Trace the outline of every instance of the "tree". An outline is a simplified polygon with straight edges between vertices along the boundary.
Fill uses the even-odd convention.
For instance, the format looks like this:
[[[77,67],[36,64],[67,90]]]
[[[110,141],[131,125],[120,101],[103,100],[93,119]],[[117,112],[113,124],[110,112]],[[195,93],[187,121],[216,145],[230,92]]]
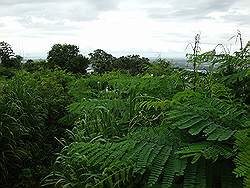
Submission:
[[[19,55],[15,55],[14,58],[11,59],[11,66],[16,68],[17,69],[21,69],[21,64],[23,60],[23,57]]]
[[[98,49],[91,53],[89,54],[90,58],[90,62],[93,66],[94,70],[99,73],[102,73],[107,71],[111,71],[113,69],[112,65],[116,58],[111,55],[100,49]]]
[[[34,69],[34,61],[31,59],[29,59],[25,62],[27,63],[24,63],[22,67],[23,67],[23,69],[29,72],[32,72]]]
[[[79,52],[79,47],[75,46],[77,45],[65,44],[55,44],[49,52],[48,55],[47,59],[48,61],[49,67],[54,68],[58,66],[59,67],[65,70],[74,72],[75,73],[86,73],[86,67],[87,69],[89,63],[88,59],[82,56]]]
[[[147,68],[150,64],[149,59],[144,57],[140,57],[139,55],[129,55],[127,56],[123,56],[117,59],[114,63],[114,65],[113,65],[116,70],[119,70],[126,71],[132,75],[136,75],[140,73],[143,73]]]
[[[11,45],[6,42],[2,41],[1,43],[0,41],[0,63],[5,67],[11,67],[13,65],[13,61],[11,60],[14,56],[14,53],[12,48]]]
[[[86,69],[88,67],[89,63],[89,59],[80,54],[70,60],[70,66],[68,67],[68,71],[69,70],[74,73],[80,73],[85,74],[87,72]]]

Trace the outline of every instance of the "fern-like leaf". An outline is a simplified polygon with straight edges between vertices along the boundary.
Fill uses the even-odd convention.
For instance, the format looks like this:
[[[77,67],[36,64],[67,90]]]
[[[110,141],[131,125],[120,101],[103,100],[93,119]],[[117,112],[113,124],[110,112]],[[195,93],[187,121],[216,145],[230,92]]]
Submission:
[[[152,168],[150,172],[150,176],[148,178],[148,185],[151,186],[155,184],[159,178],[161,174],[163,169],[166,162],[167,161],[172,149],[172,147],[166,146],[164,146],[161,150],[158,156],[157,155],[152,164]]]

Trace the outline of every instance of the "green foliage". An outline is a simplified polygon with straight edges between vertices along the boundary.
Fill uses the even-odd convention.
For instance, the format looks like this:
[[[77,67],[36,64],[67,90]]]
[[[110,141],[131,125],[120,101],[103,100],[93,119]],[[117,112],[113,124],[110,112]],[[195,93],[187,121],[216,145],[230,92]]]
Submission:
[[[43,60],[40,60],[34,61],[30,59],[28,60],[27,61],[27,62],[22,65],[22,69],[28,72],[35,73],[33,72],[42,71],[49,69],[48,62]]]
[[[0,42],[0,65],[4,66],[2,67],[11,68],[20,69],[21,65],[22,57],[18,55],[15,56],[14,52],[10,44],[7,43],[3,41],[4,42]]]
[[[248,128],[246,129],[244,129],[237,132],[235,136],[236,138],[236,145],[238,148],[239,152],[236,157],[234,161],[235,161],[236,167],[234,171],[237,177],[244,177],[244,181],[245,187],[249,187],[250,185],[250,138],[249,140],[250,133],[250,129]]]
[[[214,161],[216,161],[219,157],[223,157],[226,159],[230,158],[234,156],[236,152],[235,151],[232,147],[229,146],[224,144],[220,144],[212,142],[200,142],[198,143],[194,143],[184,147],[180,148],[178,152],[176,153],[179,155],[181,155],[181,158],[193,157],[192,161],[191,162],[192,164],[197,162],[202,156],[206,159],[210,159]]]
[[[116,58],[111,55],[100,49],[98,49],[91,53],[89,54],[90,58],[90,62],[93,66],[94,70],[98,73],[101,73],[113,71],[119,71],[124,73],[128,73],[132,75],[137,75],[146,71],[146,70],[150,64],[149,59],[147,58],[141,57],[138,55],[132,55],[124,56],[117,58]]]
[[[157,128],[146,128],[138,130],[119,140],[104,143],[100,140],[95,140],[88,142],[73,142],[63,150],[57,159],[54,167],[55,171],[45,178],[44,185],[53,184],[60,181],[61,185],[70,185],[74,187],[83,187],[87,186],[94,187],[125,187],[129,186],[140,187],[155,186],[168,187],[179,186],[188,187],[197,185],[197,187],[215,187],[209,184],[215,181],[212,175],[208,173],[208,169],[211,169],[210,165],[205,163],[204,159],[197,160],[190,163],[186,159],[179,158],[180,153],[184,154],[184,149],[178,153],[178,147],[183,140],[165,127],[159,127]],[[214,149],[206,150],[207,159],[214,157],[213,152],[217,151],[218,155],[223,153],[224,157],[228,158],[232,156],[230,151],[222,151],[221,148],[215,148],[211,145]],[[238,184],[232,182],[233,176],[224,177],[226,171],[222,171],[217,175],[222,186],[226,186],[230,181],[235,187]],[[219,168],[221,162],[216,163],[215,168]],[[176,181],[183,177],[185,181]],[[195,151],[193,146],[192,150]]]
[[[17,71],[13,68],[7,68],[3,66],[0,64],[0,78],[10,78],[14,76],[15,75],[15,71]]]
[[[48,71],[46,72],[38,72],[32,75],[25,72],[20,72],[12,79],[1,82],[0,99],[0,135],[1,145],[0,149],[1,153],[0,161],[1,181],[1,186],[7,187],[11,187],[20,180],[17,178],[27,169],[31,169],[30,185],[32,188],[32,181],[37,182],[47,171],[51,161],[54,157],[53,152],[57,151],[58,145],[54,138],[55,136],[60,137],[64,135],[64,128],[56,121],[61,118],[65,112],[65,107],[69,102],[70,100],[66,93],[65,85],[69,80],[70,76],[61,71],[52,72]]]
[[[248,71],[249,73],[250,50],[250,43],[248,42],[246,46],[242,49],[240,51],[236,51],[233,55],[225,53],[220,54],[216,54],[215,48],[214,50],[197,55],[193,54],[189,56],[190,61],[193,62],[195,61],[198,67],[205,64],[208,66],[207,71],[208,73],[204,76],[207,81],[214,82],[223,84],[234,92],[235,98],[243,100],[248,105],[250,100],[249,97],[250,90],[249,92],[250,84]],[[195,73],[195,74],[197,78],[197,73]]]
[[[1,42],[0,43],[0,63],[4,65],[6,67],[10,67],[11,58],[14,57],[14,52],[10,44],[7,43],[3,41]]]
[[[85,74],[86,72],[86,68],[88,67],[89,63],[89,59],[80,54],[70,60],[68,67],[68,70],[74,73],[80,73]]]
[[[102,73],[113,70],[112,69],[112,64],[116,58],[111,55],[100,49],[98,49],[91,53],[89,54],[90,58],[90,62],[92,65],[94,69],[97,73]]]
[[[170,61],[166,59],[157,59],[152,62],[151,67],[150,65],[146,71],[146,73],[151,74],[149,75],[160,76],[165,75],[169,73],[170,75],[173,70],[173,68]]]
[[[196,35],[194,47],[192,45],[193,54],[187,56],[189,61],[193,66],[193,71],[172,68],[169,61],[159,60],[150,65],[148,59],[136,55],[116,58],[102,50],[97,50],[90,54],[90,61],[98,74],[73,76],[65,71],[60,71],[56,67],[75,73],[84,73],[85,68],[82,61],[89,61],[80,54],[78,47],[71,45],[55,45],[49,53],[47,62],[28,62],[22,66],[26,72],[0,66],[1,79],[0,84],[0,175],[1,187],[40,187],[40,179],[44,187],[159,187],[228,188],[250,186],[249,167],[249,65],[249,44],[233,54],[217,54],[216,49],[202,54],[199,45],[199,35]],[[199,72],[201,67],[205,67],[206,72]],[[54,70],[48,70],[48,66],[53,66]],[[14,59],[21,61],[20,57]],[[115,70],[120,72],[110,72]]]
[[[163,85],[159,84],[159,79],[163,79],[170,87],[171,79],[177,78],[175,74],[160,78],[154,77],[123,77],[123,75],[106,74],[101,77],[92,76],[86,79],[79,80],[71,86],[71,91],[77,102],[70,105],[69,109],[75,128],[70,132],[71,144],[66,146],[55,164],[55,171],[44,180],[45,184],[54,184],[60,179],[61,185],[70,185],[74,187],[90,186],[95,187],[116,187],[133,186],[137,187],[154,186],[171,187],[175,186],[186,187],[215,187],[217,183],[225,187],[242,186],[233,180],[232,168],[226,168],[214,177],[212,173],[213,169],[207,161],[213,161],[215,170],[221,165],[221,159],[228,160],[232,159],[236,153],[232,143],[232,136],[236,130],[240,129],[246,125],[246,110],[244,105],[228,100],[217,98],[225,95],[228,90],[216,91],[211,94],[195,92],[191,90],[180,92],[167,99],[168,93],[163,97],[159,94],[159,90]],[[106,95],[105,88],[110,92],[119,94]],[[77,160],[80,167],[75,166],[71,161]],[[151,97],[144,94],[160,96],[164,99]],[[83,91],[93,92],[95,95],[83,94]],[[159,89],[150,90],[157,83]],[[84,158],[76,158],[75,154]],[[129,91],[123,96],[124,90]],[[70,169],[70,173],[65,167]],[[232,165],[228,163],[223,165]],[[151,86],[148,81],[152,82]]]
[[[210,98],[202,96],[198,96],[186,98],[184,93],[184,98],[178,94],[178,97],[174,97],[175,107],[176,109],[171,110],[168,114],[169,118],[167,119],[172,122],[173,122],[172,127],[174,128],[176,127],[180,129],[188,129],[191,135],[196,135],[200,134],[200,136],[207,137],[207,140],[216,140],[221,141],[229,139],[233,135],[236,130],[241,128],[244,124],[246,117],[246,111],[243,107],[236,103],[231,104],[225,101],[215,98]],[[182,104],[177,105],[180,100]]]
[[[230,56],[226,55],[222,59],[219,63],[221,64],[219,68],[219,74],[222,74],[221,80],[223,83],[234,91],[236,97],[241,99],[247,103],[248,105],[250,100],[249,94],[250,92],[249,88],[250,88],[249,74],[246,72],[250,71],[248,67],[250,59],[249,57],[250,51],[248,51],[248,55],[242,54],[244,55],[243,59],[241,55]],[[250,45],[247,47],[250,48]]]
[[[123,56],[118,58],[114,61],[113,66],[115,70],[123,71],[127,72],[132,75],[136,75],[142,73],[147,69],[150,64],[149,59],[147,58],[141,57],[138,55],[129,55],[127,56]]]
[[[89,99],[91,100],[84,100],[78,103],[74,103],[69,106],[71,122],[73,121],[77,127],[72,130],[78,132],[80,127],[80,133],[81,137],[79,141],[81,140],[83,135],[84,135],[90,139],[99,135],[103,135],[104,138],[107,138],[117,136],[121,136],[127,131],[128,127],[126,127],[127,122],[128,122],[131,115],[129,109],[130,105],[129,101],[115,99],[111,100],[107,99],[101,100]]]
[[[76,45],[64,44],[55,44],[49,52],[47,57],[48,65],[53,68],[55,67],[59,67],[63,69],[64,70],[70,71],[74,73],[79,73],[84,74],[86,73],[86,69],[88,66],[89,62],[88,58],[84,57],[80,54],[79,53],[79,47],[75,46]]]
[[[117,185],[113,187],[118,187],[118,185],[126,185],[130,183],[134,175],[132,174],[143,175],[146,171],[150,173],[147,179],[149,185],[156,183],[162,173],[165,164],[171,152],[172,147],[163,145],[166,142],[164,138],[164,131],[160,136],[153,130],[144,131],[135,133],[136,136],[129,136],[126,140],[113,143],[102,144],[98,142],[89,143],[77,142],[73,143],[63,151],[62,156],[64,157],[59,157],[58,160],[62,159],[62,161],[57,161],[55,165],[58,166],[56,172],[51,174],[49,177],[58,178],[57,174],[61,174],[62,179],[67,183],[78,182],[76,187],[80,187],[89,184],[92,186],[99,187]],[[66,182],[67,173],[61,169],[64,165],[66,158],[70,161],[75,161],[75,151],[78,151],[78,156],[85,156],[82,158],[77,160],[79,165],[83,167],[85,176],[80,175],[79,173],[71,177],[71,179]],[[75,171],[74,162],[69,162]],[[83,179],[88,180],[88,182],[83,182]],[[161,140],[155,139],[161,137]],[[153,137],[153,141],[149,139]],[[149,169],[151,165],[153,169]]]

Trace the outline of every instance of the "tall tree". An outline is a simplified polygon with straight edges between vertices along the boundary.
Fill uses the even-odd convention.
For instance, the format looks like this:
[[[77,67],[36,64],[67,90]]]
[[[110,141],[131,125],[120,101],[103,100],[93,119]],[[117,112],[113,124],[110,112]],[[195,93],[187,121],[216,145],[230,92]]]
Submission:
[[[59,67],[65,70],[74,72],[75,73],[86,73],[86,67],[87,69],[89,63],[88,59],[84,57],[80,54],[79,47],[75,46],[77,45],[65,44],[55,44],[49,52],[48,55],[47,59],[48,61],[49,67],[53,68],[58,66]]]
[[[107,71],[111,71],[113,69],[112,65],[116,58],[111,55],[100,49],[98,49],[91,53],[89,54],[90,58],[90,62],[93,66],[94,70],[99,73],[102,73]]]
[[[85,74],[87,72],[86,69],[87,68],[89,64],[89,60],[88,58],[83,56],[83,55],[80,54],[78,55],[70,60],[70,61],[69,65],[67,69],[72,72],[75,73],[80,73]]]
[[[113,65],[116,70],[120,70],[125,71],[133,75],[136,75],[145,71],[150,64],[149,59],[144,57],[140,57],[139,55],[129,55],[127,56],[123,56],[117,59],[114,63],[114,65]]]
[[[0,62],[3,66],[7,67],[11,67],[13,63],[11,59],[14,57],[14,52],[11,46],[11,45],[6,42],[2,41],[1,43],[0,41]]]

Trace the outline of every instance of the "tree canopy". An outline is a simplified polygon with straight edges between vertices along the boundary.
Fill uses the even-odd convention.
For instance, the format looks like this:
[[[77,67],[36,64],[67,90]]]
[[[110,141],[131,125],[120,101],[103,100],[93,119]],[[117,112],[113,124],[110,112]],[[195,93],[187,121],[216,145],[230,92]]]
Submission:
[[[15,54],[11,46],[11,45],[6,42],[2,41],[1,43],[0,41],[0,63],[5,67],[11,67],[20,68],[20,65],[23,58],[19,55],[14,56],[16,55]]]
[[[150,64],[149,59],[144,57],[140,57],[139,55],[132,55],[124,56],[117,58],[100,49],[98,49],[91,53],[89,54],[90,58],[90,62],[93,66],[94,70],[99,73],[102,73],[110,71],[120,71],[128,73],[132,75],[135,75],[144,72]]]
[[[49,67],[53,68],[58,67],[62,68],[64,70],[71,71],[75,73],[81,73],[85,74],[86,73],[86,69],[88,66],[89,62],[88,58],[82,56],[84,55],[80,54],[79,47],[75,46],[77,45],[65,44],[55,44],[51,49],[48,54],[47,60],[48,62]]]
[[[113,67],[117,70],[125,71],[131,74],[132,75],[136,75],[140,73],[143,73],[147,68],[150,64],[149,59],[144,57],[140,57],[139,55],[130,55],[126,56],[123,56],[119,58],[115,61]]]
[[[103,73],[107,71],[111,71],[113,69],[112,66],[112,65],[116,58],[112,56],[113,55],[106,53],[104,50],[98,49],[91,53],[89,54],[90,58],[90,62],[93,66],[94,70],[99,73]]]

